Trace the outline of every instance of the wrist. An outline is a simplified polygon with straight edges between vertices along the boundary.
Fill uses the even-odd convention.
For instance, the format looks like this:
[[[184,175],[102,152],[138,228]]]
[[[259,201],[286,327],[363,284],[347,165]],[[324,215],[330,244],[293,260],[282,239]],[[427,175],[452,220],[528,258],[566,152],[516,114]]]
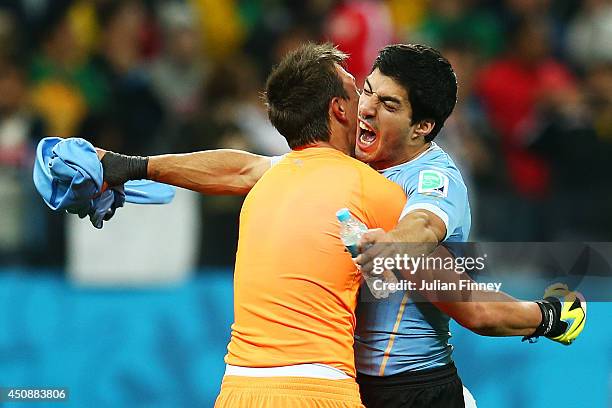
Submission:
[[[563,333],[564,329],[561,326],[560,316],[561,310],[561,306],[558,300],[554,298],[547,298],[536,302],[540,309],[542,318],[540,325],[536,329],[530,336],[525,336],[522,341],[531,340],[540,336],[551,337],[555,337]]]
[[[149,158],[147,157],[123,155],[108,151],[104,155],[101,161],[103,168],[104,181],[111,187],[124,184],[130,180],[147,179],[147,170]]]

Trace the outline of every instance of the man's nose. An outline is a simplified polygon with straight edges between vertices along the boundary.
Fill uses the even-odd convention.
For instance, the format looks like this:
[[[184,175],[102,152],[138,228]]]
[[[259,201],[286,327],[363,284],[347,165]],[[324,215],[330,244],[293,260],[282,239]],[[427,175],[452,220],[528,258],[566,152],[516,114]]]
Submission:
[[[373,100],[374,98],[362,95],[359,102],[358,112],[360,117],[365,118],[369,118],[375,116],[375,105]]]

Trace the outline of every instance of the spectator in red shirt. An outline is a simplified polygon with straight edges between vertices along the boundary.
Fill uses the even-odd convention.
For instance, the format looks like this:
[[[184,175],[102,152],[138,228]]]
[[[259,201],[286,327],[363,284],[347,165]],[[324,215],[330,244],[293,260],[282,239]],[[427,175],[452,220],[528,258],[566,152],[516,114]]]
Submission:
[[[511,181],[516,190],[521,196],[533,198],[546,197],[550,184],[550,173],[548,165],[543,158],[529,149],[530,141],[536,138],[546,113],[564,103],[576,93],[575,81],[572,75],[564,65],[550,56],[549,28],[542,20],[524,18],[518,22],[512,33],[507,53],[493,62],[480,73],[477,90],[492,126],[499,133]]]

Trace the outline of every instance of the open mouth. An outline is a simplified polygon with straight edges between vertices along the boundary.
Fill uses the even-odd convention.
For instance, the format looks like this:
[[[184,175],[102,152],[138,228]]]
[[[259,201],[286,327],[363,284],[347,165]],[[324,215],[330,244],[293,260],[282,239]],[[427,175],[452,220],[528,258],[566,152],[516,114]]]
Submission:
[[[377,138],[376,131],[366,122],[359,120],[359,131],[357,139],[357,143],[361,149],[366,149],[372,146],[375,142]]]

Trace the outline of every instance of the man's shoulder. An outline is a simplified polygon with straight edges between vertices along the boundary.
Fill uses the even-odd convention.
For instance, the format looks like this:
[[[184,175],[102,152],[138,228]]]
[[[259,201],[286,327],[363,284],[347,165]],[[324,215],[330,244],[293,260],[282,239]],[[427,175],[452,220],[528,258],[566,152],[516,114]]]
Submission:
[[[372,168],[367,164],[349,156],[347,156],[343,159],[346,166],[350,168],[353,173],[353,181],[358,184],[362,195],[369,205],[377,205],[384,203],[391,206],[391,202],[396,204],[405,202],[406,198],[406,194],[400,185],[390,180],[380,173]]]
[[[388,183],[392,184],[388,179],[379,172],[375,170],[367,164],[347,155],[342,159],[345,165],[355,170],[361,179],[367,182],[371,182],[382,183],[387,184]]]
[[[389,179],[406,187],[410,185],[414,187],[419,183],[423,182],[447,179],[458,185],[465,186],[461,173],[448,153],[435,144],[432,149],[416,159],[384,170],[383,175]]]

